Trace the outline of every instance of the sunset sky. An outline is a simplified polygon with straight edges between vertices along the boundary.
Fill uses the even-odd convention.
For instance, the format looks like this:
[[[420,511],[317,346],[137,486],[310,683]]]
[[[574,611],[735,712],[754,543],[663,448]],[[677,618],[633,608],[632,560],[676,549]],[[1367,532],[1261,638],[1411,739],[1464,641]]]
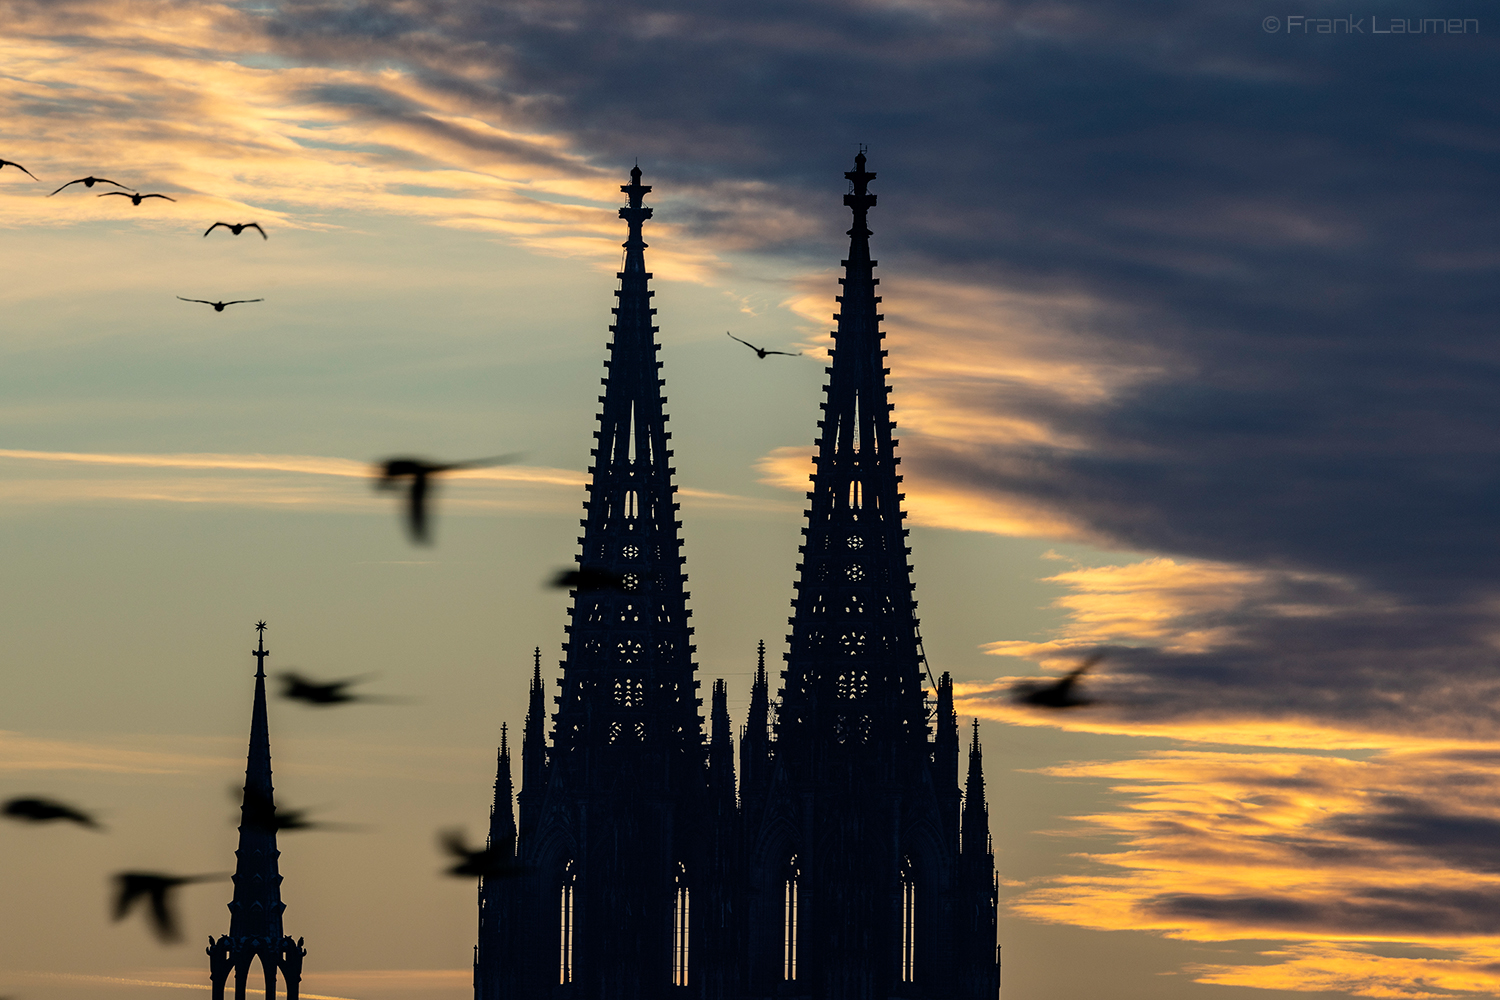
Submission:
[[[38,176],[0,168],[0,552],[0,799],[42,793],[98,810],[108,832],[0,823],[0,996],[21,1000],[166,997],[208,988],[204,937],[228,931],[228,883],[183,889],[184,944],[161,947],[139,919],[110,923],[109,876],[123,869],[229,872],[249,719],[255,621],[267,619],[268,669],[367,679],[360,689],[409,700],[323,711],[274,700],[270,723],[278,801],[358,829],[282,834],[286,931],[307,939],[304,997],[457,1000],[469,996],[475,886],[439,875],[438,829],[484,830],[501,724],[519,732],[534,646],[554,694],[567,597],[543,582],[573,560],[623,228],[619,187],[638,162],[656,217],[647,225],[701,679],[725,678],[740,726],[760,638],[779,665],[847,217],[842,174],[864,142],[880,204],[872,211],[922,628],[933,666],[957,678],[961,719],[980,718],[998,869],[1005,1000],[1259,1000],[1500,996],[1500,14],[1475,0],[1291,7],[1112,0],[244,0],[0,0],[0,154]],[[406,543],[392,498],[369,488],[369,462],[396,453],[460,459],[517,452],[520,463],[457,475],[441,486],[433,549]],[[1088,708],[1041,715],[1008,702],[1015,679],[1062,672],[1102,647]],[[93,174],[176,199],[132,202],[62,182]],[[1477,19],[1465,34],[1400,33],[1426,18]],[[268,238],[202,232],[216,221],[260,221]],[[724,334],[804,355],[759,360]],[[176,297],[260,301],[216,312]]]

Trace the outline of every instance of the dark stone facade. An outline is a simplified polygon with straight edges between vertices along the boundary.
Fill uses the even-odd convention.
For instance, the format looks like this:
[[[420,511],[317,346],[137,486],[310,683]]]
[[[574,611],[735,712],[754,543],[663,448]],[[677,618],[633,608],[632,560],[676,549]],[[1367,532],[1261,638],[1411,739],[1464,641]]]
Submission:
[[[950,678],[925,675],[904,527],[867,217],[876,200],[860,153],[845,202],[855,213],[828,384],[779,703],[772,705],[762,649],[739,754],[738,792],[724,682],[714,682],[709,739],[704,739],[668,448],[641,226],[651,216],[637,167],[620,214],[629,225],[579,562],[613,584],[574,591],[561,686],[549,740],[538,654],[522,744],[522,784],[513,813],[508,745],[502,746],[490,843],[514,839],[520,876],[481,882],[475,1000],[610,1000],[804,998],[823,1000],[991,1000],[999,996],[995,878],[976,729],[970,748],[967,797],[958,786],[959,742]]]

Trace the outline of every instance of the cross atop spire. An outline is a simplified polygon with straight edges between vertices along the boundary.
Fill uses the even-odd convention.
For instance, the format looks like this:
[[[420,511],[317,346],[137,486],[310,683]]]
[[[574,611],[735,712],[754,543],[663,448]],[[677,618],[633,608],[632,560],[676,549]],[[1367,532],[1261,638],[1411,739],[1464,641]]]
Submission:
[[[264,631],[267,627],[267,623],[263,620],[256,624],[258,643],[258,649],[251,651],[257,660],[257,670],[256,677],[261,679],[265,677],[263,666],[264,657],[271,655],[264,647]]]

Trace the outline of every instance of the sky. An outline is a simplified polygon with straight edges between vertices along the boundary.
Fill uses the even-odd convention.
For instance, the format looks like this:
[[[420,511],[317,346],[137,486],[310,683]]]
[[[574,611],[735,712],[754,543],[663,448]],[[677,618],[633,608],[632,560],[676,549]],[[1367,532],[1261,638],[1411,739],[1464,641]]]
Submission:
[[[207,987],[203,937],[227,931],[227,884],[183,889],[185,944],[161,947],[138,920],[109,921],[112,871],[227,872],[249,717],[255,621],[268,620],[269,669],[364,679],[360,689],[406,700],[326,712],[274,700],[270,728],[279,802],[355,828],[282,835],[286,930],[308,940],[304,996],[457,1000],[469,993],[475,887],[439,874],[438,829],[484,830],[501,724],[519,729],[534,646],[554,691],[567,598],[543,582],[573,559],[623,227],[615,211],[632,164],[653,187],[649,240],[701,677],[727,679],[732,717],[742,722],[758,639],[780,657],[847,215],[842,174],[865,143],[879,203],[872,212],[923,634],[934,668],[954,674],[961,718],[980,718],[1000,885],[1005,1000],[1487,997],[1500,994],[1500,587],[1500,438],[1500,200],[1494,7],[1469,0],[1383,0],[1369,5],[959,0],[368,0],[0,0],[0,155],[37,175],[0,167],[0,552],[0,797],[43,793],[98,810],[107,832],[0,824],[0,996],[29,1000],[158,996]],[[392,453],[460,459],[517,452],[520,463],[456,475],[442,486],[433,549],[406,543],[391,498],[369,489],[368,464]],[[1099,649],[1089,707],[1041,715],[1009,701],[1016,679],[1058,674]],[[93,174],[176,199],[131,201],[62,182]],[[218,221],[260,221],[270,238],[201,233]],[[758,360],[723,333],[804,356]],[[177,299],[265,299],[219,312]]]

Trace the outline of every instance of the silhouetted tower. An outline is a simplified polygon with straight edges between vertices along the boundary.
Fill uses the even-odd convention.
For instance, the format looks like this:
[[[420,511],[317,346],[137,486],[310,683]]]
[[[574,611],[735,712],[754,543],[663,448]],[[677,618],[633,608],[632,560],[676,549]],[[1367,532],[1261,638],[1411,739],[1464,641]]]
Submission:
[[[900,492],[879,314],[866,214],[876,203],[863,151],[856,158],[845,203],[854,213],[819,437],[788,651],[776,718],[772,773],[763,791],[746,792],[747,997],[798,996],[820,1000],[969,999],[957,981],[970,956],[955,952],[953,907],[959,879],[960,828],[956,728],[949,679],[937,690],[936,740],[929,740],[928,709]]]
[[[264,646],[265,621],[257,623],[258,647],[252,652],[257,662],[249,746],[236,865],[229,934],[214,941],[211,937],[208,950],[214,1000],[223,1000],[225,985],[231,970],[235,976],[235,999],[244,1000],[249,967],[257,957],[263,970],[266,1000],[275,998],[278,968],[284,978],[287,1000],[297,1000],[305,949],[301,937],[295,941],[283,934],[282,915],[286,906],[281,900],[275,813],[263,661],[269,653]]]
[[[479,928],[474,960],[474,983],[476,999],[495,1000],[513,995],[503,978],[495,974],[498,964],[495,959],[508,954],[514,949],[508,946],[517,926],[513,895],[506,891],[506,878],[481,877],[479,887]],[[486,846],[501,865],[510,868],[514,863],[517,828],[513,808],[513,790],[507,725],[502,723],[501,741],[497,754],[497,770]]]
[[[970,957],[958,968],[960,996],[993,997],[999,994],[1000,967],[997,949],[997,921],[998,887],[986,803],[978,719],[974,719],[962,818],[962,839],[955,928],[959,954]]]
[[[496,970],[518,997],[575,997],[593,1000],[656,1000],[674,988],[704,981],[705,914],[714,863],[708,749],[704,744],[685,585],[665,415],[642,227],[651,214],[638,166],[624,187],[629,203],[618,212],[629,226],[598,424],[578,565],[618,576],[621,586],[575,590],[550,748],[540,736],[541,678],[535,672],[524,740],[517,862],[530,873],[507,881],[519,915],[512,962],[498,949]]]

